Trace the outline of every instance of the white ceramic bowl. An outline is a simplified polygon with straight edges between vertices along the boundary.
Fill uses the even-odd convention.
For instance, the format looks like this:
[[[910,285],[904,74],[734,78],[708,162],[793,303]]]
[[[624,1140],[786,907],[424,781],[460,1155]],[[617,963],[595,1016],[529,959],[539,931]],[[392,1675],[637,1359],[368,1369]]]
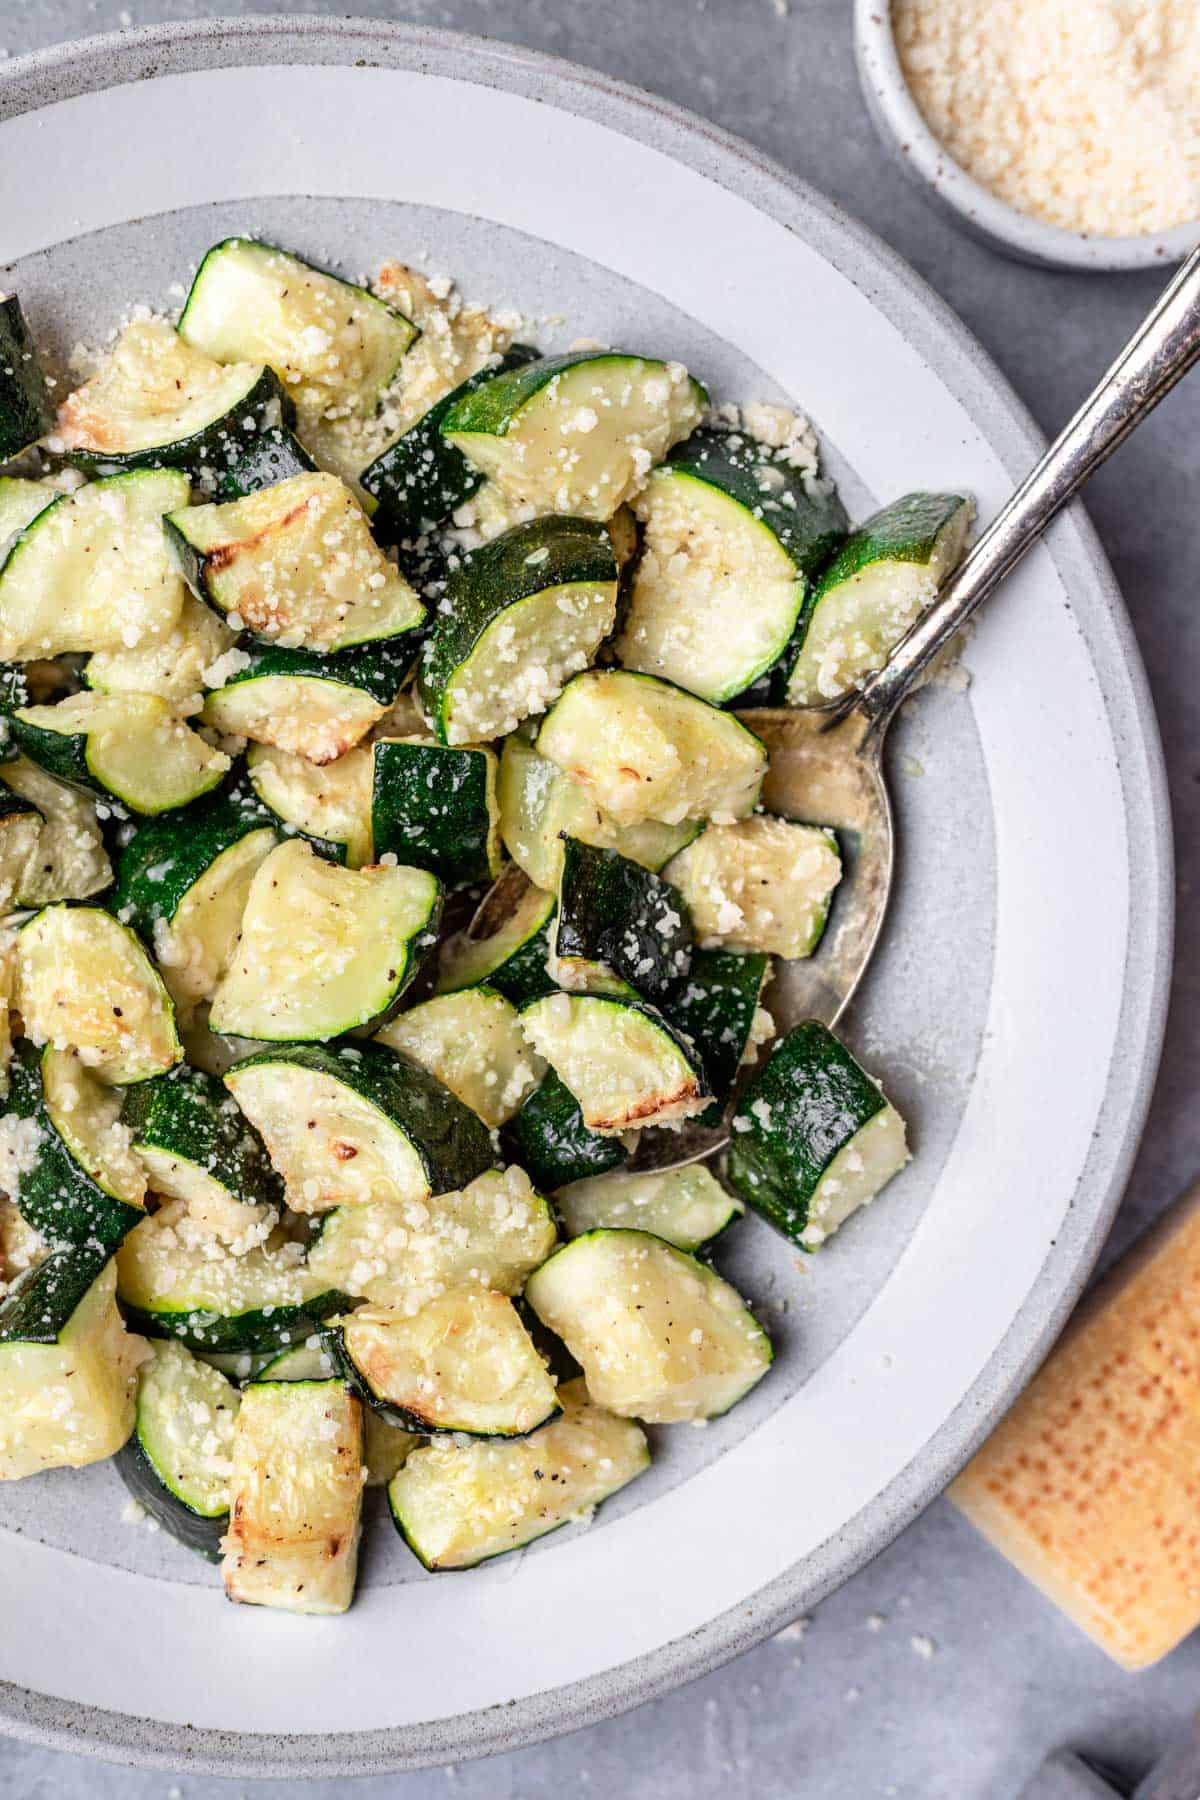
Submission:
[[[1120,237],[1071,232],[1018,211],[977,182],[956,162],[926,124],[901,70],[892,27],[890,0],[855,0],[855,51],[862,88],[870,117],[894,161],[940,207],[974,236],[1018,260],[1041,266],[1097,271],[1128,271],[1177,264],[1200,240],[1200,220],[1154,234]]]

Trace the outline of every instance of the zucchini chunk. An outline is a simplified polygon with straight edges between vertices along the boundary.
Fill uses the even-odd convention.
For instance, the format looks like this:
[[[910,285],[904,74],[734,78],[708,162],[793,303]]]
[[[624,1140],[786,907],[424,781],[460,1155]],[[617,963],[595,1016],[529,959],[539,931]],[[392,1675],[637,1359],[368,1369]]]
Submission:
[[[120,802],[138,815],[151,816],[187,805],[214,789],[229,769],[232,762],[174,716],[168,703],[155,695],[126,693],[80,693],[50,705],[19,708],[9,719],[11,734],[27,756],[54,777]]]
[[[659,1172],[611,1173],[571,1183],[555,1193],[555,1205],[568,1237],[575,1238],[597,1229],[638,1229],[665,1240],[680,1250],[695,1252],[719,1235],[744,1209],[741,1202],[724,1190],[705,1164],[695,1163]]]
[[[94,907],[59,904],[45,908],[22,927],[18,937],[16,1002],[28,1036],[63,1050],[78,1051],[99,1080],[116,1087],[143,1080],[172,1066],[182,1058],[170,995],[133,931],[107,912]]]
[[[373,748],[372,834],[376,858],[391,854],[408,865],[429,870],[450,889],[499,876],[502,860],[496,787],[498,760],[492,749],[456,747],[407,739],[376,739]]]
[[[161,528],[163,514],[186,503],[189,483],[182,473],[164,470],[139,470],[98,481],[56,497],[24,527],[0,569],[0,658],[12,660],[52,657],[67,652],[115,650],[149,644],[171,632],[179,618],[186,590],[168,555]]]
[[[552,966],[562,987],[587,986],[590,966],[598,964],[652,1000],[662,999],[690,968],[692,933],[687,904],[676,887],[611,849],[598,849],[569,837],[565,843]],[[577,972],[585,978],[581,982],[572,978]]]
[[[585,351],[543,359],[498,376],[459,398],[442,420],[443,435],[514,501],[542,512],[569,513],[604,521],[641,488],[651,467],[698,424],[709,401],[706,391],[679,365],[615,351]]]
[[[435,401],[408,430],[371,462],[359,476],[362,489],[378,503],[373,523],[393,542],[418,538],[440,525],[477,492],[485,476],[441,432],[446,414],[466,395],[503,372],[537,360],[536,349],[516,343],[491,367],[482,368]]]
[[[584,1381],[575,1379],[558,1390],[563,1414],[527,1438],[511,1442],[435,1440],[412,1454],[389,1485],[388,1498],[394,1523],[418,1559],[429,1570],[468,1568],[529,1543],[587,1513],[650,1467],[650,1452],[644,1432],[630,1420],[619,1419],[590,1403]]]
[[[215,498],[221,502],[242,498],[263,488],[273,486],[296,475],[315,472],[318,465],[291,431],[282,426],[265,427],[238,449],[218,478]]]
[[[403,1465],[408,1456],[423,1440],[421,1435],[404,1430],[392,1424],[375,1408],[366,1405],[363,1410],[364,1438],[364,1456],[367,1488],[385,1487]],[[283,1350],[258,1372],[255,1381],[315,1381],[332,1379],[335,1374],[333,1362],[315,1337],[306,1343]]]
[[[181,813],[166,815],[140,825],[121,852],[111,908],[119,918],[134,925],[153,946],[158,967],[178,1008],[190,1013],[200,1001],[211,999],[236,950],[243,914],[254,874],[278,841],[264,813],[237,795],[223,794]]]
[[[715,1102],[699,1119],[704,1125],[719,1125],[742,1066],[756,1060],[759,1045],[774,1035],[774,1022],[760,1001],[771,972],[770,958],[763,952],[742,953],[720,949],[695,949],[688,977],[677,984],[663,1004],[667,1016],[698,1049]]]
[[[376,1035],[376,1041],[412,1059],[444,1085],[494,1130],[508,1121],[537,1084],[546,1066],[526,1042],[514,1006],[500,993],[484,985],[436,996],[401,1014]]]
[[[907,495],[876,513],[850,536],[813,588],[800,623],[797,648],[787,681],[787,701],[794,706],[822,705],[857,687],[869,674],[882,667],[931,601],[961,557],[974,508],[962,495],[917,493]]]
[[[407,318],[362,287],[344,281],[270,245],[234,236],[209,249],[195,277],[178,324],[179,336],[219,362],[265,362],[278,372],[302,415],[319,418],[332,408],[335,415],[373,415],[383,389],[391,382],[418,331]]]
[[[824,1025],[810,1019],[782,1038],[752,1079],[734,1115],[727,1164],[729,1182],[748,1204],[803,1249],[817,1249],[859,1206],[869,1203],[910,1158],[904,1122],[872,1079]]]
[[[556,993],[525,1005],[519,1014],[526,1037],[578,1101],[584,1126],[600,1135],[685,1119],[703,1111],[711,1098],[699,1060],[692,1046],[653,1008],[638,1001],[610,995]]]
[[[299,834],[325,856],[354,870],[373,860],[371,821],[373,757],[369,746],[350,749],[331,763],[317,764],[302,756],[267,745],[253,744],[247,755],[247,773],[258,799],[290,834]]]
[[[224,1540],[222,1570],[226,1594],[235,1601],[312,1615],[345,1613],[354,1598],[363,1492],[363,1428],[361,1403],[339,1380],[254,1382],[244,1390],[235,1428],[230,1483],[230,1527]]]
[[[0,1200],[0,1300],[26,1271],[39,1265],[50,1252],[40,1233],[24,1219],[15,1202],[8,1198]],[[5,1146],[2,1166],[6,1179],[11,1162],[11,1146]]]
[[[592,1398],[613,1412],[655,1424],[715,1417],[725,1413],[763,1377],[773,1360],[770,1339],[735,1290],[704,1263],[645,1231],[600,1229],[577,1237],[554,1254],[528,1282],[525,1297],[541,1321],[561,1338],[582,1368]]]
[[[506,869],[485,897],[465,933],[449,939],[443,948],[437,986],[439,994],[487,984],[517,1006],[555,990],[556,984],[547,971],[556,898],[533,887],[517,869]]]
[[[557,892],[561,878],[565,837],[603,849],[612,849],[646,869],[658,871],[703,829],[698,820],[669,826],[652,820],[621,826],[591,799],[586,790],[540,754],[526,737],[519,734],[507,737],[501,754],[498,781],[500,829],[506,850],[533,884],[549,892]]]
[[[380,1307],[364,1306],[325,1330],[324,1337],[337,1369],[366,1403],[403,1428],[419,1432],[459,1432],[475,1436],[522,1437],[559,1412],[555,1385],[509,1297],[477,1287],[453,1288],[409,1316]]]
[[[131,1494],[170,1536],[214,1562],[220,1560],[220,1542],[229,1522],[229,1483],[236,1419],[241,1400],[240,1391],[215,1368],[201,1361],[176,1341],[159,1341],[139,1370],[133,1434],[118,1456],[116,1466]]]
[[[333,656],[276,647],[257,647],[239,654],[239,667],[205,698],[204,721],[223,733],[251,739],[323,764],[334,761],[354,747],[394,704],[411,670],[414,649],[407,637],[365,645]]]
[[[65,899],[86,899],[108,887],[113,878],[93,799],[54,778],[22,756],[12,761],[0,764],[0,781],[13,795],[33,806],[41,820],[33,857],[24,866],[12,897],[17,906],[34,908]]]
[[[5,1188],[29,1224],[49,1243],[90,1245],[112,1251],[143,1216],[147,1175],[130,1149],[129,1134],[120,1125],[121,1093],[104,1087],[90,1076],[73,1052],[47,1047],[42,1053],[25,1040],[17,1045],[10,1069],[8,1111],[0,1122],[0,1141]]]
[[[54,1467],[79,1467],[108,1458],[120,1449],[133,1429],[136,1371],[148,1348],[139,1337],[127,1334],[115,1300],[116,1276],[104,1253],[87,1248],[58,1249],[20,1278],[0,1303],[0,1480],[15,1480]]]
[[[102,694],[152,694],[165,701],[179,715],[198,711],[206,688],[214,685],[208,671],[215,669],[219,673],[238,638],[210,608],[189,594],[185,598],[179,619],[171,631],[146,640],[137,647],[98,651],[88,658],[82,674],[89,689]]]
[[[703,428],[674,450],[668,462],[653,472],[634,506],[643,527],[642,552],[633,575],[629,605],[615,654],[624,667],[667,679],[717,705],[743,692],[787,651],[811,582],[846,537],[849,520],[835,494],[809,491],[800,473],[780,455],[740,433]]]
[[[572,1182],[613,1170],[628,1160],[629,1150],[620,1137],[599,1135],[585,1126],[578,1101],[551,1069],[525,1101],[505,1132],[504,1143],[513,1160],[529,1171],[530,1177],[540,1187],[552,1192]]]
[[[53,409],[49,400],[45,379],[33,340],[16,294],[0,299],[0,463],[14,457],[49,431],[53,422]]]
[[[278,1230],[264,1242],[236,1252],[190,1216],[185,1202],[170,1201],[131,1230],[117,1254],[118,1290],[122,1308],[131,1325],[148,1337],[177,1339],[191,1349],[204,1352],[269,1352],[311,1335],[323,1317],[344,1310],[349,1303],[345,1293],[329,1289],[306,1264],[302,1246]]]
[[[353,495],[336,476],[319,471],[295,476],[234,501],[168,509],[164,523],[181,572],[194,593],[224,614],[230,625],[286,647],[331,652],[407,632],[422,624],[426,611],[414,591],[373,542],[367,520]]]
[[[100,476],[142,466],[182,468],[195,474],[202,485],[265,427],[282,423],[285,401],[278,377],[260,361],[222,365],[188,343],[165,321],[151,319],[127,325],[102,368],[59,406],[52,442],[53,451],[75,466]]]
[[[415,1063],[382,1046],[365,1043],[331,1049],[297,1045],[262,1052],[231,1068],[224,1083],[265,1142],[273,1164],[285,1180],[288,1205],[301,1214],[384,1200],[416,1204],[461,1187],[489,1168],[495,1160],[488,1132],[472,1112]]]
[[[543,712],[571,676],[586,668],[615,623],[619,572],[608,535],[601,523],[551,515],[519,524],[469,553],[447,579],[445,611],[439,610],[423,650],[417,681],[421,702],[439,737],[446,744],[478,743],[511,733],[524,718]]]
[[[703,834],[668,865],[666,878],[677,885],[687,902],[698,937],[705,944],[773,954],[793,960],[813,955],[823,935],[834,891],[841,878],[841,859],[835,834],[825,829],[760,814],[731,824],[709,825]]]
[[[304,842],[294,839],[271,850],[252,876],[234,959],[216,988],[209,1020],[211,1030],[272,1042],[328,1040],[385,1015],[415,976],[425,954],[435,941],[440,910],[440,884],[426,872],[404,867],[369,866],[355,872],[323,860]]]
[[[7,913],[26,881],[26,872],[35,859],[44,823],[43,816],[35,804],[6,787],[0,791],[0,908]]]
[[[182,1064],[170,1072],[127,1090],[122,1118],[156,1193],[185,1202],[190,1217],[198,1226],[237,1248],[264,1241],[277,1221],[284,1197],[283,1184],[273,1167],[262,1142],[217,1077]]]
[[[532,1186],[525,1172],[516,1166],[487,1171],[458,1191],[443,1193],[417,1213],[410,1203],[391,1201],[344,1205],[326,1215],[308,1257],[313,1275],[370,1303],[411,1315],[450,1289],[474,1286],[509,1295],[519,1293],[530,1273],[543,1262],[557,1244],[557,1230],[549,1204]]]
[[[738,819],[754,810],[768,762],[762,743],[733,716],[680,689],[652,677],[621,670],[590,670],[571,681],[543,720],[536,741],[537,750],[583,788],[587,796],[624,826],[652,819],[675,825],[686,819]]]

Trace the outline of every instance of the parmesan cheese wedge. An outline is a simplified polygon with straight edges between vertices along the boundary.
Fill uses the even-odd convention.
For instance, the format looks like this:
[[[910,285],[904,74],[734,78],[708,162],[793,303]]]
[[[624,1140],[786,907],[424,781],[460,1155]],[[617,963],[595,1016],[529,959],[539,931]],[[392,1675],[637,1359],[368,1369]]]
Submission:
[[[1125,1670],[1139,1670],[1161,1659],[1200,1623],[1200,1185],[1198,1181],[1118,1265],[1090,1298],[1013,1410],[949,1490],[954,1503],[1008,1559]]]

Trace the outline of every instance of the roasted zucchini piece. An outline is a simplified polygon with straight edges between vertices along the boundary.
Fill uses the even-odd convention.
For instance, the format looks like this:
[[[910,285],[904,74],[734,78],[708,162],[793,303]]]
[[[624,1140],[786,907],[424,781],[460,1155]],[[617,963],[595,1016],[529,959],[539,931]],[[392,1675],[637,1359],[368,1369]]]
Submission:
[[[143,1217],[148,1175],[132,1147],[128,1130],[121,1124],[122,1091],[101,1085],[74,1051],[47,1046],[41,1052],[27,1038],[17,1044],[9,1072],[8,1114],[2,1124],[6,1142],[5,1179],[10,1195],[18,1201],[26,1221],[50,1243],[101,1246],[111,1251]]]
[[[11,793],[34,807],[42,819],[34,855],[25,866],[12,898],[18,906],[35,908],[65,899],[87,899],[109,887],[113,878],[93,798],[54,778],[23,756],[11,761],[0,763],[0,780]]]
[[[537,750],[583,788],[589,798],[624,826],[651,819],[675,825],[686,819],[738,819],[754,810],[768,762],[762,743],[732,715],[656,678],[621,670],[590,670],[571,681],[543,720],[536,741]]]
[[[63,653],[148,647],[171,632],[179,618],[186,590],[169,557],[161,528],[162,515],[187,503],[188,483],[185,475],[170,470],[135,470],[58,495],[25,525],[0,568],[0,658],[8,661],[52,657]]]
[[[283,1183],[272,1166],[263,1143],[217,1077],[184,1064],[165,1074],[126,1091],[122,1122],[157,1194],[184,1201],[192,1221],[234,1247],[263,1241],[276,1221],[284,1198]]]
[[[361,1403],[340,1380],[254,1382],[243,1391],[233,1440],[229,1530],[224,1540],[223,1574],[226,1594],[235,1601],[313,1615],[339,1614],[352,1602],[356,1577],[363,1490],[363,1427]]]
[[[842,869],[837,839],[829,830],[760,814],[731,824],[711,825],[667,866],[666,877],[684,894],[700,942],[796,959],[811,956],[821,941]]]
[[[374,1306],[365,1306],[326,1328],[322,1338],[338,1371],[368,1405],[381,1411],[391,1422],[414,1432],[458,1432],[475,1436],[522,1437],[559,1411],[554,1382],[509,1297],[476,1286],[453,1288],[411,1314]]]
[[[525,1005],[519,1016],[528,1039],[578,1101],[584,1126],[602,1135],[689,1118],[704,1110],[712,1096],[695,1049],[652,1006],[614,995],[556,993]]]
[[[504,1294],[519,1293],[528,1275],[546,1259],[558,1240],[552,1210],[521,1168],[488,1171],[456,1192],[442,1193],[418,1215],[407,1203],[391,1201],[343,1205],[325,1216],[308,1258],[314,1276],[374,1304],[410,1315],[450,1289],[473,1285]]]
[[[438,995],[402,1013],[375,1036],[376,1040],[412,1059],[444,1085],[493,1129],[507,1123],[539,1081],[546,1067],[526,1041],[514,1006],[499,991],[482,986]]]
[[[413,630],[424,621],[425,609],[409,585],[373,542],[367,520],[351,492],[333,475],[319,471],[295,476],[235,501],[169,508],[164,523],[179,566],[192,591],[222,612],[231,627],[289,647],[332,653]],[[0,573],[0,608],[3,603],[3,577]]]
[[[77,1246],[55,1251],[19,1279],[0,1303],[0,1480],[16,1480],[52,1467],[78,1467],[108,1458],[121,1448],[133,1428],[136,1371],[147,1350],[141,1339],[127,1333],[115,1300],[116,1275],[104,1252]]]
[[[364,1043],[333,1048],[295,1045],[264,1051],[231,1068],[224,1083],[265,1142],[272,1161],[286,1183],[288,1204],[297,1212],[314,1213],[347,1204],[386,1201],[417,1203],[464,1186],[495,1163],[489,1133],[473,1113],[418,1065],[379,1044]]]
[[[190,716],[201,707],[205,690],[219,681],[238,639],[213,610],[190,594],[186,596],[177,622],[169,632],[148,638],[136,647],[96,652],[88,658],[82,673],[89,689],[102,694],[150,694],[166,702],[179,716]]]
[[[174,1341],[159,1341],[139,1370],[134,1431],[117,1458],[116,1466],[129,1491],[151,1517],[174,1538],[214,1562],[220,1559],[222,1538],[229,1524],[230,1464],[241,1397],[239,1391],[225,1376]]]
[[[541,1188],[553,1192],[566,1184],[615,1169],[628,1160],[629,1150],[619,1136],[601,1135],[585,1126],[578,1100],[551,1069],[523,1104],[503,1134],[508,1155],[528,1171],[532,1180]]]
[[[204,700],[204,721],[223,733],[240,736],[325,764],[342,757],[383,719],[396,700],[412,668],[415,648],[406,635],[330,655],[262,645],[240,654],[240,666]]]
[[[733,1117],[727,1164],[729,1182],[746,1202],[803,1249],[815,1249],[857,1209],[872,1200],[909,1159],[904,1122],[868,1074],[824,1025],[812,1019],[799,1025],[778,1042],[751,1081]]]
[[[27,756],[54,777],[120,803],[136,814],[151,816],[183,807],[203,797],[219,784],[231,766],[230,758],[217,750],[173,714],[168,703],[155,695],[124,693],[82,693],[49,705],[20,708],[9,717],[10,733]]]
[[[490,748],[451,747],[408,739],[378,739],[373,746],[372,834],[376,858],[392,855],[405,864],[429,870],[449,889],[497,877],[502,861],[496,786],[498,759]]]
[[[735,1290],[707,1265],[645,1231],[600,1229],[584,1234],[560,1249],[530,1278],[525,1298],[541,1321],[561,1338],[582,1367],[592,1398],[614,1412],[656,1424],[708,1418],[725,1413],[764,1376],[773,1358],[769,1339]]]
[[[641,488],[651,467],[699,423],[709,398],[682,366],[617,351],[584,351],[542,359],[499,376],[462,396],[442,419],[443,435],[514,501],[543,513],[555,512],[605,521]]]
[[[687,974],[691,960],[692,932],[687,903],[676,887],[612,849],[599,849],[569,837],[565,842],[551,968],[563,988],[592,986],[595,970],[618,977],[647,998],[660,1001]]]
[[[370,745],[351,749],[330,763],[318,764],[294,753],[255,743],[247,754],[247,773],[259,800],[290,834],[299,834],[324,855],[355,870],[374,860],[371,827],[373,759]]]
[[[616,653],[624,667],[667,679],[717,705],[740,694],[785,654],[813,579],[845,539],[849,521],[839,499],[823,486],[813,490],[785,457],[740,432],[702,428],[673,450],[667,462],[653,472],[634,505],[643,527],[642,548]]]
[[[59,406],[52,439],[53,450],[75,466],[102,476],[134,467],[173,467],[191,472],[201,487],[212,484],[218,471],[229,464],[262,429],[282,424],[286,405],[279,378],[259,360],[222,365],[191,345],[163,320],[149,319],[128,324],[101,368]]]
[[[586,668],[612,629],[616,614],[618,566],[604,526],[577,518],[550,516],[519,524],[466,555],[448,577],[445,610],[439,610],[425,644],[418,673],[418,690],[426,713],[444,744],[481,743],[512,732],[524,718],[543,712],[571,676]]]
[[[568,1236],[574,1238],[597,1229],[637,1229],[663,1239],[681,1250],[695,1252],[715,1238],[744,1210],[741,1201],[727,1193],[703,1162],[656,1172],[615,1172],[570,1183],[555,1193],[555,1206]]]
[[[517,1006],[555,990],[556,985],[547,968],[556,898],[533,887],[515,867],[504,871],[481,904],[465,933],[449,939],[443,948],[438,979],[438,992],[455,992],[482,985],[491,987]]]
[[[115,1086],[143,1080],[172,1066],[183,1057],[169,994],[133,931],[106,912],[95,907],[56,905],[45,908],[20,929],[17,945],[17,1005],[28,1036],[61,1049],[78,1051],[98,1079]]]
[[[719,1125],[743,1064],[755,1061],[759,1046],[774,1034],[773,1020],[760,1002],[771,973],[771,961],[766,953],[694,949],[690,971],[663,1002],[663,1011],[698,1050],[715,1101],[699,1121],[706,1125]]]
[[[633,1421],[618,1418],[590,1402],[583,1380],[574,1380],[558,1390],[563,1414],[527,1438],[513,1442],[436,1440],[411,1454],[389,1486],[389,1501],[394,1523],[418,1558],[430,1570],[467,1568],[526,1544],[582,1516],[650,1467],[650,1454],[645,1435]]]
[[[433,875],[411,868],[374,865],[355,871],[327,862],[302,841],[292,840],[271,851],[252,876],[236,952],[214,995],[209,1023],[212,1030],[272,1042],[327,1040],[384,1017],[399,999],[435,941],[440,910],[440,887]]]

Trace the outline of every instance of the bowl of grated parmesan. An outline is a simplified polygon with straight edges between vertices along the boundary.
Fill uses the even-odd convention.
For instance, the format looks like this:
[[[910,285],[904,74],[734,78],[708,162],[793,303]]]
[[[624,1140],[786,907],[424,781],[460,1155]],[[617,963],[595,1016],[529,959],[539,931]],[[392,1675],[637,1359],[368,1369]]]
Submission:
[[[1015,258],[1038,265],[1086,270],[1134,270],[1180,261],[1200,239],[1200,8],[1188,0],[970,0],[855,0],[855,40],[859,72],[870,117],[901,168],[972,234]]]

